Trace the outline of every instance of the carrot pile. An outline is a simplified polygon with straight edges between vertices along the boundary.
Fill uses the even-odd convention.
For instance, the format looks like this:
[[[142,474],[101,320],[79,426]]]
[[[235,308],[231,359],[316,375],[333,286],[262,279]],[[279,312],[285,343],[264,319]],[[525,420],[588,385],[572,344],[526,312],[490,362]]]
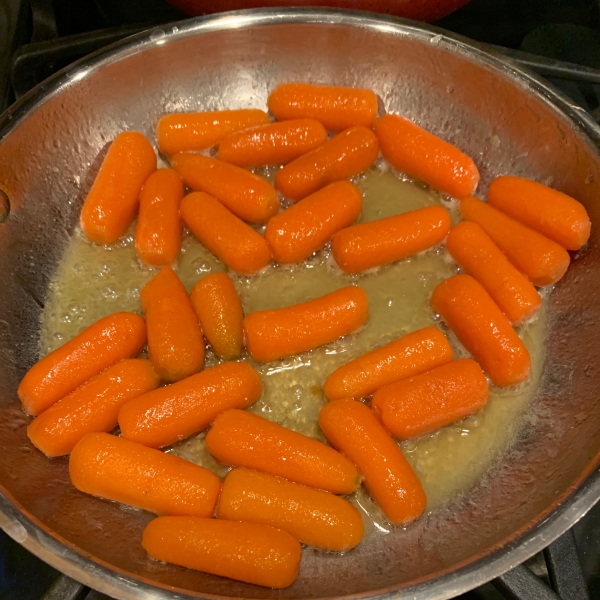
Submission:
[[[142,263],[162,269],[140,291],[142,317],[125,311],[104,317],[32,366],[17,390],[26,412],[35,417],[26,431],[32,443],[49,457],[68,455],[72,485],[83,492],[160,514],[144,531],[142,545],[152,558],[263,586],[279,588],[291,585],[298,575],[303,543],[339,552],[358,546],[365,530],[358,510],[344,498],[363,484],[391,522],[408,523],[425,512],[426,493],[396,441],[422,436],[479,411],[488,401],[490,383],[505,388],[526,381],[531,369],[529,353],[514,327],[530,320],[542,304],[537,287],[557,283],[570,265],[569,251],[580,249],[590,236],[590,222],[583,205],[561,192],[519,177],[501,176],[490,184],[487,203],[474,197],[480,176],[474,161],[461,150],[397,114],[380,115],[378,97],[370,90],[291,83],[274,88],[267,103],[275,122],[262,110],[248,109],[165,115],[156,130],[157,147],[170,161],[171,168],[158,170],[153,145],[139,132],[123,132],[113,140],[81,211],[81,228],[91,242],[114,244],[138,215],[134,246]],[[251,276],[271,263],[297,264],[331,243],[331,253],[340,270],[353,275],[396,262],[444,243],[462,272],[438,284],[430,299],[431,307],[473,357],[455,360],[447,337],[431,325],[374,349],[331,372],[322,387],[327,401],[317,420],[328,445],[244,410],[260,399],[264,389],[260,374],[246,359],[266,363],[312,350],[368,326],[369,303],[366,292],[355,284],[300,304],[245,315],[234,282],[227,274],[207,275],[188,292],[172,267],[180,253],[183,224],[229,269]],[[380,153],[396,169],[458,200],[463,221],[453,227],[449,212],[439,204],[358,225],[363,203],[361,190],[350,180],[372,167]],[[202,432],[212,457],[232,468],[222,482],[211,471],[159,450]],[[273,185],[248,168],[279,167]],[[206,342],[222,362],[204,369]],[[135,358],[147,342],[149,359]],[[119,425],[120,436],[109,434]]]

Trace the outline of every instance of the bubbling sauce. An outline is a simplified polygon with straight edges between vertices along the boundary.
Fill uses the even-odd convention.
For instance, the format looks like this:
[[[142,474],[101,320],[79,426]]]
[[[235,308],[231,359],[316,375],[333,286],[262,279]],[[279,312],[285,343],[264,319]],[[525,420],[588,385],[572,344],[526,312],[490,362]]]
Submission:
[[[369,318],[361,329],[339,340],[310,352],[270,363],[256,363],[247,355],[243,356],[261,373],[265,394],[248,410],[301,433],[325,442],[317,422],[318,412],[325,402],[321,386],[329,374],[344,363],[409,332],[430,325],[438,326],[449,336],[456,358],[467,355],[455,338],[437,321],[427,302],[436,284],[458,271],[442,246],[397,263],[357,275],[345,275],[335,264],[327,247],[301,264],[290,266],[269,266],[256,275],[245,277],[231,273],[246,313],[281,307],[309,300],[349,284],[357,284],[366,291],[369,301]],[[427,511],[436,510],[469,489],[498,459],[514,439],[540,379],[544,357],[545,305],[533,321],[516,329],[531,354],[532,369],[530,379],[516,388],[502,389],[491,386],[488,404],[475,415],[417,439],[401,443],[400,447],[420,478],[428,499]],[[67,341],[96,320],[115,311],[141,312],[139,289],[159,271],[141,264],[135,252],[132,228],[118,244],[102,247],[89,242],[79,230],[75,232],[51,282],[41,320],[40,354],[44,355]],[[455,203],[416,183],[404,179],[380,164],[356,182],[365,197],[360,223],[375,220],[434,204],[441,204],[451,212],[453,221],[458,220]],[[175,269],[188,290],[206,274],[228,270],[189,233],[185,232],[182,251]],[[205,432],[169,448],[174,454],[210,469],[222,477],[229,470],[209,455],[204,444]],[[362,487],[349,498],[363,513],[367,535],[384,535],[392,527]],[[215,366],[220,360],[208,349],[205,367]]]

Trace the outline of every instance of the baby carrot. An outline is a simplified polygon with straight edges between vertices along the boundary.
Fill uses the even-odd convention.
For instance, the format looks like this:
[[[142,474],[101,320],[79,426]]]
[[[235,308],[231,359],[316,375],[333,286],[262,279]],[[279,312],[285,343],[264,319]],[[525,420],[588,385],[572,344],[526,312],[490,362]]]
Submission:
[[[362,207],[362,194],[355,185],[347,181],[341,181],[332,184],[312,194],[296,204],[271,218],[265,230],[265,238],[270,246],[275,260],[280,263],[297,263],[307,258],[326,244],[337,231],[352,224],[359,217]]]
[[[546,236],[568,250],[579,250],[589,239],[591,225],[588,215],[583,205],[572,197],[539,183],[521,177],[503,176],[495,179],[489,186],[488,199],[489,204],[516,220]]]
[[[356,125],[372,128],[378,113],[378,99],[374,92],[367,89],[306,84],[302,83],[290,83],[277,86],[268,97],[268,105],[269,109],[276,119],[281,121],[290,119],[307,118],[315,119],[323,124],[327,130],[337,132]]]
[[[198,372],[202,367],[205,353],[204,342],[197,318],[187,293],[179,278],[170,267],[163,267],[160,272],[143,287],[140,296],[142,307],[145,313],[148,336],[148,346],[150,359],[158,374],[164,381],[177,381]]]
[[[377,348],[338,368],[326,380],[323,389],[325,396],[330,400],[346,398],[365,398],[380,388],[398,380],[413,376],[450,362],[453,357],[452,349],[444,334],[434,327],[427,327],[412,332],[384,346]]]
[[[243,345],[243,331],[242,327],[243,313],[241,303],[233,282],[229,276],[223,273],[209,274],[196,283],[191,291],[190,298],[203,330],[205,336],[215,352],[219,357],[228,360],[237,358],[241,353]]]
[[[370,167],[377,157],[379,148],[377,138],[372,131],[364,127],[351,127],[326,142],[322,145],[292,161],[277,172],[275,179],[275,186],[288,200],[297,201],[336,181],[352,178],[358,175]]]
[[[216,419],[205,439],[206,447],[215,458],[224,464],[252,469],[278,476],[303,485],[329,491],[335,494],[349,494],[355,491],[360,483],[359,474],[350,461],[332,448],[318,441],[293,431],[246,411],[232,409],[221,413]]]
[[[37,416],[56,402],[105,369],[123,359],[135,356],[146,342],[146,327],[144,321],[136,314],[125,312],[116,312],[95,322],[74,338],[39,361],[28,371],[18,387],[18,395],[25,409],[30,415]]]
[[[399,115],[387,114],[376,121],[375,129],[384,158],[391,163],[394,168],[410,176],[423,181],[437,190],[459,199],[473,194],[479,181],[479,172],[472,159],[457,148]]]
[[[251,313],[245,317],[243,324],[248,352],[256,361],[267,362],[311,350],[346,335],[362,326],[368,315],[368,302],[366,294],[362,289],[354,286],[348,286],[310,301],[278,309]]]
[[[109,432],[117,426],[119,409],[128,400],[157,388],[159,384],[159,380],[150,362],[142,359],[126,359],[101,372],[52,406],[32,421],[27,430],[27,434],[33,444],[45,454],[51,457],[69,454],[77,442],[87,433],[100,432]]]
[[[461,215],[465,220],[477,223],[500,249],[514,266],[525,275],[534,286],[545,286],[557,282],[565,273],[569,265],[570,259],[568,252],[555,242],[506,215],[488,204],[470,196],[461,201],[460,207]]]
[[[470,358],[454,361],[407,379],[393,383],[375,392],[373,397],[372,408],[395,438],[404,440],[430,433],[457,420],[464,418],[478,411],[486,404],[489,394],[487,381],[479,365]]]
[[[363,521],[357,509],[347,501],[328,492],[317,490],[270,475],[241,468],[231,470],[223,484],[217,511],[217,518],[261,524],[276,527],[288,532],[301,542],[334,551],[346,551],[356,546],[362,539],[364,532]]]
[[[217,200],[202,192],[196,192],[185,196],[181,203],[181,214],[185,223],[198,239],[218,258],[235,271],[245,274],[255,273],[267,265],[271,259],[271,252],[267,243],[261,235],[237,217]]]
[[[292,584],[297,577],[301,558],[301,544],[287,532],[265,525],[192,517],[165,517],[156,518],[148,524],[143,534],[142,545],[149,555],[158,560],[241,581],[271,588],[285,588]]]
[[[197,154],[189,153],[175,154],[171,161],[171,167],[181,175],[185,184],[193,190],[207,193],[219,201],[239,218],[250,223],[265,223],[279,211],[279,202],[276,191],[271,184],[264,179],[246,170],[218,159]]]
[[[100,244],[113,244],[124,234],[135,217],[138,208],[140,192],[145,181],[156,169],[157,163],[156,156],[152,147],[146,138],[140,133],[133,131],[127,131],[119,134],[111,144],[83,206],[80,217],[80,224],[83,231],[90,240]]]
[[[431,307],[437,312],[466,348],[481,365],[496,386],[505,387],[515,385],[528,378],[530,371],[530,357],[527,349],[499,308],[481,285],[469,275],[456,275],[445,280],[435,288],[431,298]]]
[[[265,166],[276,166],[286,164],[292,160],[321,145],[327,140],[327,132],[320,122],[310,119],[299,119],[269,124],[232,134],[223,139],[220,143],[217,158],[241,167],[250,168]]]
[[[138,219],[136,227],[135,242],[136,251],[143,263],[152,266],[166,266],[172,264],[178,257],[181,246],[181,221],[179,213],[179,206],[184,193],[183,184],[180,176],[174,171],[170,169],[159,169],[146,180],[141,194]]]
[[[219,142],[228,135],[234,132],[269,123],[269,117],[264,111],[256,109],[239,109],[207,112],[168,114],[160,119],[157,126],[156,135],[158,148],[163,154],[170,156],[179,152],[207,150]]]
[[[440,206],[430,206],[375,221],[353,225],[336,233],[332,241],[332,251],[335,261],[342,270],[348,273],[357,273],[368,269],[398,261],[437,245],[443,241],[451,227],[451,221],[448,212]]]
[[[479,281],[507,318],[513,325],[517,325],[530,318],[541,306],[541,297],[533,285],[517,270],[485,232],[474,222],[465,221],[460,223],[450,231],[446,241],[446,248],[454,259],[462,269]]]
[[[388,519],[394,522],[403,523],[413,520],[422,514],[426,505],[425,493],[416,475],[395,442],[367,406],[355,400],[335,400],[322,407],[319,416],[319,424],[329,442],[352,461],[364,476],[365,485]]]
[[[220,490],[220,481],[212,472],[185,460],[106,433],[90,433],[83,437],[76,445],[70,455],[69,472],[73,484],[78,490],[91,495],[141,508],[157,514],[212,517]]]
[[[170,445],[206,429],[222,411],[231,408],[245,408],[255,402],[262,395],[262,384],[259,374],[246,362],[228,362],[208,369],[171,385],[160,388],[129,401],[120,410],[118,419],[123,437],[154,448]]]

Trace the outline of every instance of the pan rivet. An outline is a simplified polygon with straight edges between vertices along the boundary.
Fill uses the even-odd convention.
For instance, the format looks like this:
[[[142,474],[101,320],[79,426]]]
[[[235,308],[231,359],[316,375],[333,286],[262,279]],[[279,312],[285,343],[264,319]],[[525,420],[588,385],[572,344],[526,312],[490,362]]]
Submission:
[[[9,215],[10,211],[10,201],[7,195],[4,191],[0,189],[0,223],[4,223],[7,219]]]

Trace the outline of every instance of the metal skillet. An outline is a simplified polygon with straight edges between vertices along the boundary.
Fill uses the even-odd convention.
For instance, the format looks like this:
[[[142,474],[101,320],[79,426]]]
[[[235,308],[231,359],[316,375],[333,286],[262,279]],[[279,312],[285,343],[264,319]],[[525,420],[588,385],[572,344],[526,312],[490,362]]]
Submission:
[[[600,373],[598,320],[600,316],[600,157],[597,147],[600,129],[582,109],[509,61],[496,58],[439,30],[383,16],[340,11],[287,9],[246,11],[197,19],[135,36],[73,65],[42,84],[0,117],[0,199],[8,215],[0,230],[0,526],[24,546],[61,571],[98,590],[120,599],[207,598],[386,598],[444,599],[478,586],[527,559],[572,526],[600,498]],[[151,561],[140,547],[141,531],[151,516],[78,493],[69,483],[66,460],[47,460],[29,444],[25,433],[28,422],[16,398],[17,382],[37,357],[40,316],[50,278],[75,226],[82,200],[91,183],[102,148],[122,129],[138,129],[152,138],[157,119],[166,112],[231,107],[262,107],[273,85],[291,79],[374,88],[390,111],[398,111],[457,145],[475,159],[482,175],[480,195],[494,176],[504,173],[521,174],[544,181],[584,202],[593,223],[591,239],[551,295],[544,377],[517,438],[493,469],[464,496],[414,524],[341,556],[305,552],[299,579],[284,591],[273,591]]]

